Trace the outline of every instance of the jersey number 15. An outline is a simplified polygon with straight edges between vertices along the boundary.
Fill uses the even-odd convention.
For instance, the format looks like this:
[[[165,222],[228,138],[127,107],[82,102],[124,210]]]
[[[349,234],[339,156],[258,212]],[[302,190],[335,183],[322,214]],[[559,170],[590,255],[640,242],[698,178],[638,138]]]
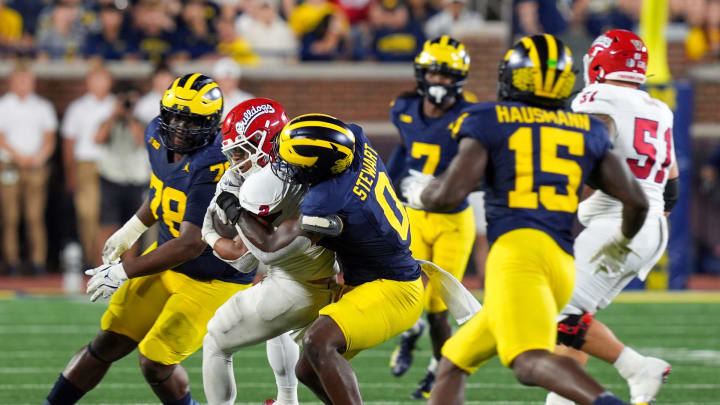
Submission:
[[[567,178],[566,194],[556,194],[556,185],[541,185],[536,188],[534,175],[532,127],[522,127],[516,130],[509,138],[509,148],[515,152],[515,188],[508,193],[508,206],[512,208],[538,209],[539,201],[549,211],[575,212],[578,205],[578,198],[577,191],[582,178],[582,169],[577,162],[557,156],[558,146],[565,146],[570,155],[583,156],[584,152],[584,138],[582,133],[543,125],[540,129],[540,143],[539,160],[541,172],[563,175]]]

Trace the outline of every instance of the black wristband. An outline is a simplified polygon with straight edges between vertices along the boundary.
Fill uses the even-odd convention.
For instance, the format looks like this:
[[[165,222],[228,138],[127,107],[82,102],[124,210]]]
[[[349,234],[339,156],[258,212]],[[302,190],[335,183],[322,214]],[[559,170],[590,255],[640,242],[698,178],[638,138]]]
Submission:
[[[663,195],[665,204],[664,207],[665,212],[669,212],[673,209],[679,198],[679,181],[677,177],[667,181],[664,191]]]

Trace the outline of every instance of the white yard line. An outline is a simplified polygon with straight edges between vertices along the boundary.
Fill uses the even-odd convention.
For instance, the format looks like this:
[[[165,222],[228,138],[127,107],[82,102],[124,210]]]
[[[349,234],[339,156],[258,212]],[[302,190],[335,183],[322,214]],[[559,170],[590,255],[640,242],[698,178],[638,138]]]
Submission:
[[[517,383],[470,383],[466,385],[466,389],[473,390],[499,389],[512,390],[526,390],[528,388]],[[720,384],[674,384],[671,382],[662,386],[664,390],[713,390],[720,389]],[[49,383],[35,384],[0,384],[0,390],[25,390],[48,389],[52,388],[53,384]],[[400,389],[409,387],[407,383],[361,383],[360,384],[361,389]],[[106,384],[101,384],[98,388],[112,390],[119,390],[136,389],[146,387],[146,383],[110,383]],[[252,382],[245,381],[236,383],[238,388],[265,388],[272,389],[276,388],[275,383],[267,382]],[[627,387],[623,384],[606,384],[605,387],[612,389]]]

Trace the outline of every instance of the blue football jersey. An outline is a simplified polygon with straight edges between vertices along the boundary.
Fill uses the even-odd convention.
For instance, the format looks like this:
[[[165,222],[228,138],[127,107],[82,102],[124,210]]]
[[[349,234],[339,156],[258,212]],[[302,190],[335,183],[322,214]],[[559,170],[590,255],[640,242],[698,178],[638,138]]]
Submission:
[[[459,117],[457,138],[471,137],[481,142],[488,151],[489,161],[484,180],[486,188],[485,207],[488,226],[488,238],[491,243],[504,233],[520,228],[535,228],[548,234],[566,251],[572,255],[573,238],[571,232],[574,218],[583,184],[597,163],[611,147],[604,124],[599,120],[586,114],[574,113],[567,110],[550,110],[513,102],[492,102],[473,105],[463,111],[469,115]]]
[[[323,237],[318,244],[336,252],[337,259],[344,273],[344,282],[349,285],[357,285],[378,279],[387,279],[401,281],[409,281],[417,279],[420,275],[419,265],[412,256],[409,249],[410,242],[409,221],[403,205],[397,198],[383,163],[359,126],[350,123],[349,127],[355,136],[355,151],[352,166],[341,174],[310,188],[301,204],[302,215],[315,216],[339,215],[343,222],[343,232],[337,237]]]
[[[444,114],[437,118],[426,117],[422,111],[423,97],[419,96],[398,97],[393,103],[390,114],[390,119],[399,131],[403,145],[406,150],[402,177],[406,176],[408,170],[412,169],[427,174],[438,176],[445,171],[458,150],[457,142],[453,135],[455,128],[455,123],[465,108],[473,105],[462,97]],[[468,207],[468,203],[466,199],[461,205],[449,212],[453,213],[461,211]],[[399,179],[393,179],[396,183]]]
[[[157,136],[159,119],[155,118],[148,126],[145,132],[145,140],[152,171],[150,183],[150,208],[159,225],[158,246],[180,235],[180,225],[184,220],[202,228],[205,212],[214,194],[217,183],[228,166],[228,160],[221,151],[221,136],[217,136],[213,143],[186,156],[178,162],[173,162],[173,154],[163,147]],[[217,279],[237,283],[252,283],[255,273],[242,274],[212,254],[212,249],[208,246],[199,257],[177,266],[173,270],[199,280]]]

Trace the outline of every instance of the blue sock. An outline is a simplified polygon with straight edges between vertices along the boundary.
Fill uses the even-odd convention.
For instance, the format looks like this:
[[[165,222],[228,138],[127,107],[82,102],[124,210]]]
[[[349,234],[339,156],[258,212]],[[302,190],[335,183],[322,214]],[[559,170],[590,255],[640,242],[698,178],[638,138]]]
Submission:
[[[168,401],[163,401],[163,405],[199,405],[199,403],[198,402],[193,400],[191,396],[191,394],[188,390],[188,393],[183,397],[179,399]]]
[[[61,374],[46,399],[43,405],[72,405],[78,402],[85,392],[76,387],[71,383]]]
[[[611,393],[607,391],[602,393],[594,400],[593,405],[626,405],[626,403],[621,400]]]

